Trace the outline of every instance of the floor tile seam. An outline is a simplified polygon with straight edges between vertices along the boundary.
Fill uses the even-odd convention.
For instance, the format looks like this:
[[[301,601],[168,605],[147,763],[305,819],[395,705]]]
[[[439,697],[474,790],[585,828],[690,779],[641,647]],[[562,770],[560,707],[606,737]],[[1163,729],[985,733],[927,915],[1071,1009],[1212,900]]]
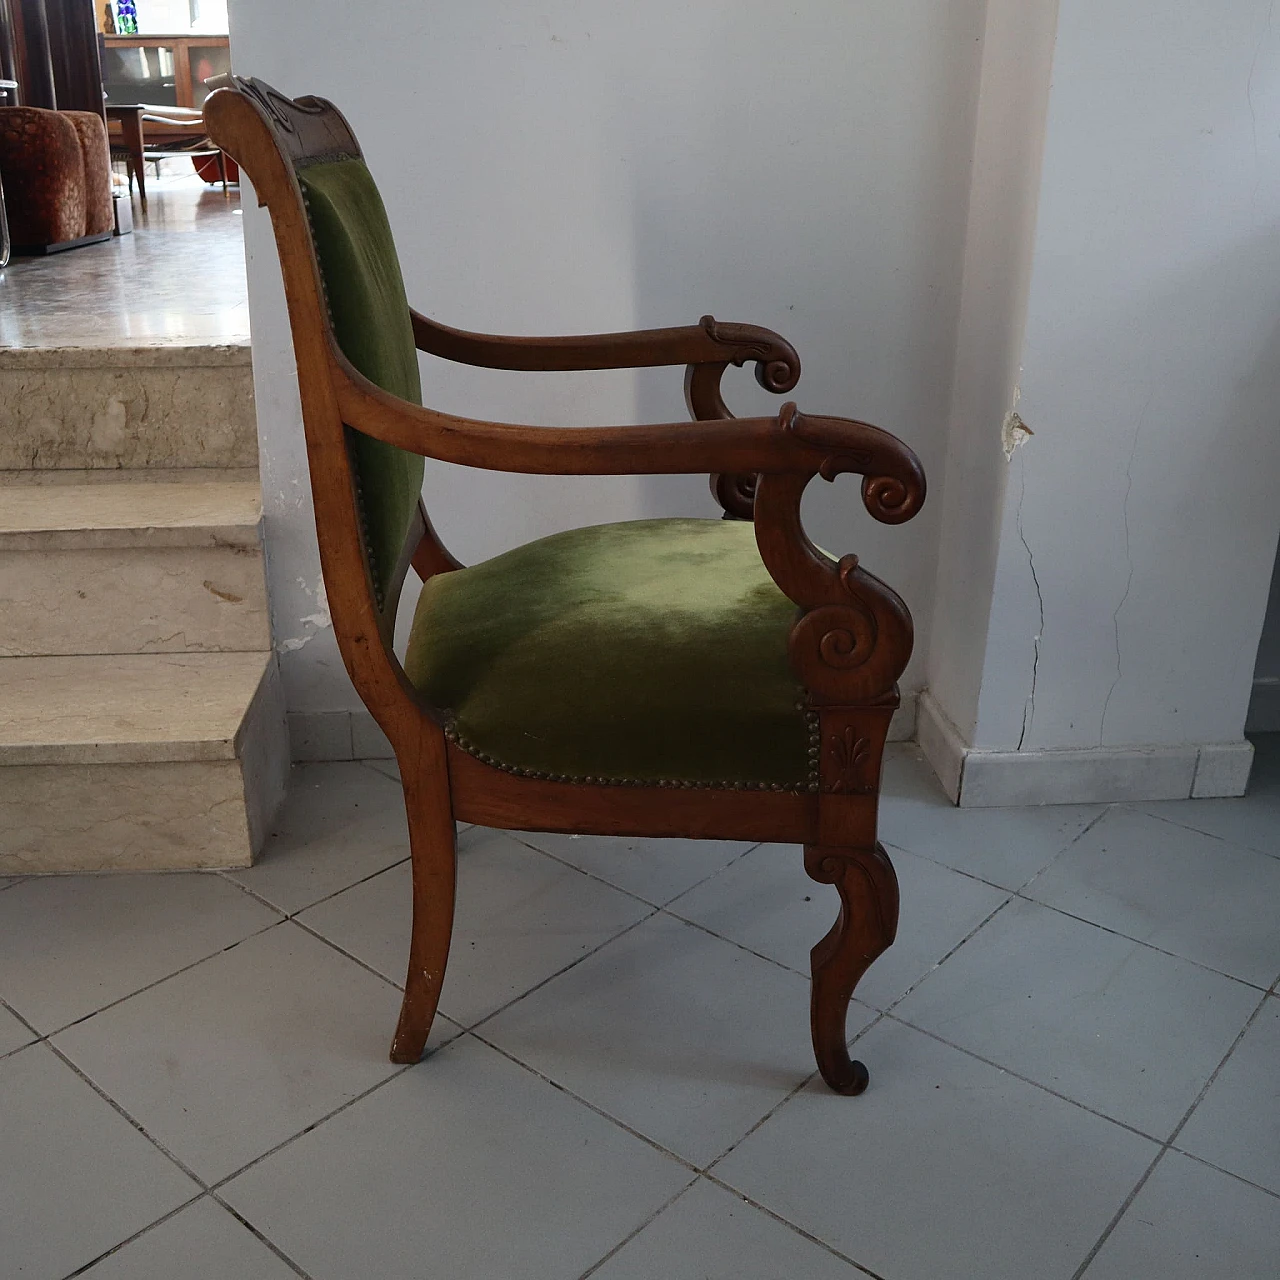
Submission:
[[[1072,1275],[1071,1280],[1081,1280],[1115,1229],[1126,1214],[1150,1178],[1168,1150],[1167,1145],[1162,1145],[1136,1183],[1112,1217],[1104,1227],[1100,1235]]]
[[[1166,1140],[1166,1145],[1172,1146],[1236,1050],[1267,1005],[1269,997],[1267,993],[1263,992],[1260,999],[1229,1047],[1193,1101]]]
[[[1280,1190],[1274,1189],[1235,1172],[1223,1165],[1219,1164],[1175,1143],[1170,1143],[1167,1148],[1174,1153],[1189,1159],[1226,1176],[1276,1200],[1280,1200]]]
[[[640,1223],[579,1276],[577,1280],[587,1280],[624,1248],[697,1184],[700,1176],[695,1176],[683,1187]]]
[[[699,1165],[624,1121],[543,1071],[518,1057],[511,1051],[469,1029],[465,1034],[567,1097],[573,1100],[622,1131],[685,1168],[696,1177],[703,1171]]]
[[[881,842],[886,849],[928,862],[934,866],[953,873],[974,882],[1006,894],[1016,892],[1011,888],[979,875],[975,872],[946,863],[931,855],[917,852],[903,844],[899,844],[884,838]]]
[[[661,909],[721,874],[759,847],[763,842],[757,842],[731,859],[724,865],[673,896],[660,902],[647,898],[596,873],[585,869],[559,855],[534,844],[512,831],[502,832],[521,845],[616,891],[624,894],[648,906]]]
[[[367,1088],[349,1098],[331,1110],[227,1174],[209,1183],[208,1189],[220,1203],[225,1203],[219,1193],[231,1182],[292,1144],[327,1123],[338,1115],[385,1087],[418,1064],[398,1065],[385,1076]]]
[[[1025,895],[1020,890],[1013,895],[1021,900],[1090,926],[1159,954],[1183,962],[1265,995],[1267,988],[1257,983],[1223,971],[1202,962],[1158,946],[1145,940],[1043,901]]]
[[[654,908],[645,915],[602,941],[526,990],[519,993],[503,1004],[472,1023],[460,1024],[456,1018],[449,1018],[457,1025],[463,1026],[464,1030],[472,1033],[501,1014],[593,956],[597,953],[660,914],[660,909]]]
[[[49,1040],[70,1030],[136,997],[151,991],[175,978],[211,961],[246,942],[286,923],[288,919],[281,917],[221,948],[195,960],[76,1018],[43,1035],[42,1039]]]
[[[362,757],[358,758],[352,757],[351,763],[356,763],[383,778],[397,785],[402,785],[402,779],[377,767],[375,760],[380,758],[370,757]],[[393,759],[393,757],[386,758]]]
[[[935,963],[903,992],[883,1009],[883,1013],[891,1013],[934,973],[982,930],[1003,910],[1009,905],[1015,895],[1010,891],[1005,890],[1006,898],[995,907],[972,929],[958,941]]]
[[[42,1032],[36,1027],[24,1016],[5,998],[0,995],[0,1010],[6,1011],[10,1014],[29,1030],[33,1036],[40,1040],[47,1039],[47,1034]]]
[[[567,869],[577,873],[595,882],[656,910],[663,905],[630,890],[623,888],[595,873],[587,870],[558,855],[533,844],[510,831],[501,832],[527,850],[540,855]]]
[[[661,914],[688,926],[692,927],[709,936],[734,947],[791,975],[803,977],[807,982],[811,980],[810,973],[779,961],[737,940],[719,933],[705,924],[680,915],[669,907],[660,908],[656,914]]]
[[[214,873],[221,877],[254,900],[278,913],[286,919],[293,919],[302,913],[331,900],[336,897],[410,861],[411,855],[402,853],[395,861],[379,868],[335,890],[290,911],[273,902],[257,890],[235,878],[237,871],[230,869],[219,870]]]
[[[302,1280],[312,1280],[312,1277],[281,1248],[262,1231],[228,1203],[212,1189],[209,1193],[211,1200],[220,1205],[260,1241],[268,1249],[292,1270]]]
[[[1141,1129],[1131,1123],[1117,1118],[1030,1077],[1017,1070],[951,1040],[896,1013],[888,1012],[884,1016],[901,1025],[926,1036],[979,1062],[1070,1105],[1086,1113],[1162,1147],[1168,1144],[1166,1140]]]
[[[210,1184],[198,1175],[162,1143],[118,1101],[100,1085],[82,1068],[61,1049],[50,1041],[46,1045],[58,1058],[155,1148],[205,1192],[210,1190]]]
[[[66,1275],[63,1280],[73,1280],[111,1256],[117,1253],[140,1238],[206,1197],[211,1193],[203,1189],[192,1197],[141,1228]]]
[[[1100,812],[1060,849],[1056,851],[1045,865],[1040,868],[1027,880],[1014,891],[1019,894],[1023,893],[1038,879],[1042,876],[1116,808],[1116,803],[1106,803]]]
[[[1152,813],[1147,809],[1139,807],[1135,811],[1152,819],[1214,840],[1238,850],[1274,859],[1280,856],[1268,850],[1256,848],[1203,829],[1162,814]]]
[[[788,1230],[818,1247],[872,1280],[887,1280],[881,1274],[864,1265],[806,1229],[799,1226],[768,1206],[716,1175],[706,1172],[700,1176],[707,1181],[755,1208]]]
[[[363,970],[403,995],[404,986],[327,937],[308,922],[298,918],[292,918],[281,923],[291,923],[316,940],[355,964]]]
[[[815,1069],[776,1103],[762,1116],[738,1139],[700,1170],[704,1176],[712,1176],[712,1170],[740,1146],[749,1139],[795,1097],[817,1078],[819,1073]],[[885,1015],[877,1011],[870,1022],[845,1043],[850,1048],[882,1022]]]

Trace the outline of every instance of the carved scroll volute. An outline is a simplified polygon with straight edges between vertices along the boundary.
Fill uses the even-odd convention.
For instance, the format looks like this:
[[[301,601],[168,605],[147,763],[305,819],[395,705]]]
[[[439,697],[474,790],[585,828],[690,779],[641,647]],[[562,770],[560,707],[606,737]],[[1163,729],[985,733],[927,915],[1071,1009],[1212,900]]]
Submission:
[[[778,394],[792,390],[798,382],[801,370],[798,356],[793,347],[775,334],[752,326],[717,322],[712,316],[703,316],[700,322],[708,337],[725,350],[725,360],[687,365],[684,386],[686,403],[691,417],[697,421],[728,419],[734,416],[724,403],[721,392],[723,374],[730,363],[738,366],[754,361],[756,381],[766,390]],[[727,517],[746,520],[752,518],[756,477],[751,474],[716,473],[710,476],[711,492]]]
[[[817,701],[847,705],[865,704],[891,692],[913,651],[913,625],[905,603],[885,584],[859,567],[858,558],[849,554],[837,562],[814,545],[803,528],[800,502],[813,472],[760,475],[754,497],[754,518],[759,552],[775,583],[804,611],[789,635],[789,656],[797,678]],[[794,429],[799,416],[789,404],[782,412],[783,424],[808,442],[830,444],[834,452],[820,464],[817,472],[830,481],[846,470],[865,475],[861,496],[869,512],[882,521],[895,524],[913,516],[924,500],[923,476],[913,454],[893,437],[861,424],[833,419],[807,420],[818,425],[815,430]]]

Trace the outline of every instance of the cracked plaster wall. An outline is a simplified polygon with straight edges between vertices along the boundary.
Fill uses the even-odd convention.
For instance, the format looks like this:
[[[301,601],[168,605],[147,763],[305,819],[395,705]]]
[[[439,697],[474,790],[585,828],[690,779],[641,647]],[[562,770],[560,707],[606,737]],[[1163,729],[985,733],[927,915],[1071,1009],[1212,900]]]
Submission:
[[[1280,525],[1275,496],[1280,465],[1280,236],[1280,28],[1270,0],[1138,2],[1118,7],[1103,0],[1061,0],[1023,343],[1018,412],[1035,433],[1005,464],[998,450],[999,417],[990,419],[990,452],[1008,470],[972,745],[986,749],[1053,749],[1240,740]]]

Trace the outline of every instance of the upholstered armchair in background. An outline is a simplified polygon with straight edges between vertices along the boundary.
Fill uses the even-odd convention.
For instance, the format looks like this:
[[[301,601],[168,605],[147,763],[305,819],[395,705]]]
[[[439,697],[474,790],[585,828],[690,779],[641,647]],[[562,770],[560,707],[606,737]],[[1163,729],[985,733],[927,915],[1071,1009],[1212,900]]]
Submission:
[[[802,414],[790,403],[774,416],[735,420],[719,398],[723,370],[752,361],[762,386],[779,394],[796,386],[801,366],[791,345],[765,329],[711,320],[683,328],[571,338],[504,338],[452,330],[409,308],[385,210],[351,129],[328,101],[288,98],[257,81],[234,80],[205,103],[209,136],[244,168],[271,217],[283,272],[301,393],[322,566],[336,635],[352,682],[395,748],[407,804],[413,867],[413,930],[403,1005],[391,1052],[398,1063],[421,1056],[443,984],[455,903],[455,820],[513,829],[738,839],[803,845],[807,874],[839,891],[839,919],[812,950],[812,1033],[819,1070],[835,1091],[861,1093],[868,1072],[847,1053],[845,1013],[857,980],[895,936],[899,901],[894,871],[876,836],[882,750],[912,642],[911,616],[900,599],[849,555],[836,562],[809,542],[800,519],[801,496],[812,478],[860,473],[866,510],[888,524],[911,519],[925,498],[924,476],[914,454],[894,437],[858,421]],[[440,542],[420,502],[424,456],[496,471],[584,475],[707,473],[731,520],[663,519],[573,529],[464,569]],[[692,423],[569,429],[518,426],[457,417],[422,407],[417,350],[473,365],[522,371],[684,365]],[[411,567],[425,582],[403,659],[392,647],[401,587]]]

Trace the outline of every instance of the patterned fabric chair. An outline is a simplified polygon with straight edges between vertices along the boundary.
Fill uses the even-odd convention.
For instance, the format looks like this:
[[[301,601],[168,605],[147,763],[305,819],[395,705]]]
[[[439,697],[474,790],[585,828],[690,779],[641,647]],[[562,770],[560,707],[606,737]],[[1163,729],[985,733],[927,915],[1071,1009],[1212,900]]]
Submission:
[[[4,182],[11,241],[15,253],[51,253],[110,238],[114,223],[111,192],[110,157],[104,120],[93,113],[16,106],[0,108],[0,175]]]
[[[413,935],[393,1061],[413,1062],[422,1054],[443,983],[455,903],[455,819],[513,829],[801,843],[807,874],[839,891],[840,918],[812,952],[811,1024],[818,1069],[835,1091],[859,1094],[869,1077],[846,1049],[846,1011],[857,980],[896,935],[897,877],[875,834],[882,750],[913,636],[906,605],[850,555],[837,562],[811,544],[800,522],[801,495],[814,476],[860,473],[866,509],[886,524],[909,520],[924,501],[924,476],[913,453],[894,437],[858,421],[802,415],[789,403],[776,416],[734,420],[718,394],[725,367],[750,361],[767,390],[787,392],[800,377],[797,353],[779,336],[756,326],[721,324],[573,338],[505,338],[453,330],[409,308],[386,212],[351,129],[328,101],[287,98],[260,82],[236,80],[212,94],[204,108],[210,137],[244,168],[273,222],[288,304],[308,448],[320,554],[336,638],[353,683],[396,750],[408,813],[413,871]],[[732,520],[654,519],[573,530],[464,569],[439,541],[420,502],[425,456],[476,467],[537,474],[712,474],[712,488]],[[567,429],[525,427],[456,417],[422,407],[417,350],[473,365],[522,371],[684,365],[693,424]],[[392,647],[401,587],[411,566],[425,582],[403,660]]]

